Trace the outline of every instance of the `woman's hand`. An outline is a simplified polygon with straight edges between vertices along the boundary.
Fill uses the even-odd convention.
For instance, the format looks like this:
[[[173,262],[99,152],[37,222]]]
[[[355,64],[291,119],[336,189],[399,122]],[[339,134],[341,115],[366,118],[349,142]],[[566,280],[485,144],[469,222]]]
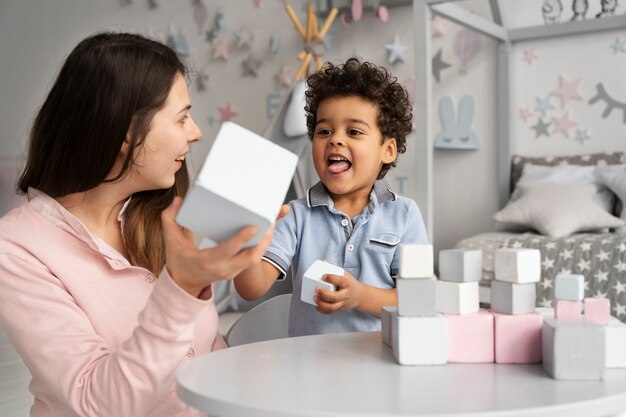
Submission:
[[[198,249],[192,239],[185,235],[175,219],[182,204],[182,198],[176,196],[170,206],[164,210],[161,216],[166,250],[166,266],[171,277],[179,286],[192,295],[197,297],[203,289],[218,280],[231,279],[250,266],[259,262],[271,240],[274,226],[270,228],[259,243],[252,247],[243,249],[245,244],[257,234],[258,228],[251,226],[243,228],[228,239],[211,248],[205,249]],[[283,206],[280,211],[279,218],[285,215],[289,211]]]

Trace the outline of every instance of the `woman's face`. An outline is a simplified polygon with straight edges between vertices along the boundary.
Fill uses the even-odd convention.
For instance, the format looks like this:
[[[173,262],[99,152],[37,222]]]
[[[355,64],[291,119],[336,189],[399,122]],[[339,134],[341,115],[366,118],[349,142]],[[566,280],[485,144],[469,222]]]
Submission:
[[[175,174],[182,166],[183,161],[188,153],[190,143],[200,140],[201,132],[189,113],[191,105],[187,87],[184,77],[179,74],[176,78],[164,105],[155,115],[151,122],[149,131],[142,145],[138,146],[135,151],[135,162],[133,168],[133,176],[138,182],[138,191],[170,188],[174,184]]]

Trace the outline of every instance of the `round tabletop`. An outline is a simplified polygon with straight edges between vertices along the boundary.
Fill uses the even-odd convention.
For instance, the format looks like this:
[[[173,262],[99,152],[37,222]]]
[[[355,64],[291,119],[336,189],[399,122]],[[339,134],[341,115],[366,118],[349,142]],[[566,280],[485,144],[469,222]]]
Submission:
[[[380,332],[317,335],[274,340],[238,346],[199,357],[182,366],[177,375],[177,390],[181,399],[195,408],[222,417],[248,417],[309,416],[313,417],[384,416],[449,416],[482,417],[541,416],[545,417],[606,416],[626,409],[626,369],[608,369],[603,381],[561,381],[550,378],[540,365],[472,364],[455,364],[428,366],[402,366],[397,363],[390,348],[382,344]]]

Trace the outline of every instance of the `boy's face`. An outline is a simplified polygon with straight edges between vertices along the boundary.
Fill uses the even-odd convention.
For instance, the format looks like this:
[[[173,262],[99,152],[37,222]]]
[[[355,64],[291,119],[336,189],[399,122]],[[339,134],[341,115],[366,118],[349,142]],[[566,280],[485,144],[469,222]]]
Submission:
[[[393,162],[397,154],[396,141],[392,138],[383,138],[377,123],[378,106],[358,96],[348,96],[346,97],[331,97],[323,100],[318,107],[316,127],[312,142],[312,155],[316,171],[321,180],[333,196],[368,196],[383,164]]]

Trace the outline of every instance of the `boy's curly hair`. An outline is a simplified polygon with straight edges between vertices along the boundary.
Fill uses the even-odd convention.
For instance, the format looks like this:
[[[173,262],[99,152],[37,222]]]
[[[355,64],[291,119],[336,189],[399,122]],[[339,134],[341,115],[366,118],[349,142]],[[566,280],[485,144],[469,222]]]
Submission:
[[[316,73],[307,78],[306,102],[305,109],[307,122],[308,136],[312,141],[315,131],[318,107],[323,100],[331,97],[342,96],[358,96],[378,106],[377,124],[384,138],[396,138],[398,155],[406,151],[406,137],[412,130],[412,110],[407,91],[387,69],[369,62],[361,62],[356,58],[351,58],[341,65],[336,65],[328,62]],[[382,166],[377,179],[382,179],[390,168],[396,166],[396,160]]]

